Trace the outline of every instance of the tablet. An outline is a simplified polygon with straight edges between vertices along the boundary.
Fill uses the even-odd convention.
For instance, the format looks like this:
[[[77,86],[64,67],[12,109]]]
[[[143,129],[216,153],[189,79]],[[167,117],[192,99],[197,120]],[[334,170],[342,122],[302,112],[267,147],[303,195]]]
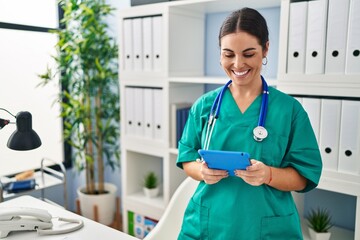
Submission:
[[[226,151],[211,150],[207,150],[200,149],[198,152],[202,158],[207,164],[209,168],[214,169],[227,170],[230,176],[235,176],[234,171],[237,170],[245,170],[247,166],[251,165],[250,161],[250,157],[249,153],[244,152]]]

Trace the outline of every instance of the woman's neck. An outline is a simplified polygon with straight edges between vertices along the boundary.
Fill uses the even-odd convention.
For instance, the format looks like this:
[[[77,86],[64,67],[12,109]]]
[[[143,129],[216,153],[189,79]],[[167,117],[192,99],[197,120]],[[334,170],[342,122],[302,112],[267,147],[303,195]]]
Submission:
[[[259,76],[259,80],[253,80],[250,84],[244,85],[237,85],[233,83],[230,85],[230,89],[231,93],[241,112],[244,113],[246,110],[257,97],[257,96],[261,94],[262,90],[262,82],[260,77]]]

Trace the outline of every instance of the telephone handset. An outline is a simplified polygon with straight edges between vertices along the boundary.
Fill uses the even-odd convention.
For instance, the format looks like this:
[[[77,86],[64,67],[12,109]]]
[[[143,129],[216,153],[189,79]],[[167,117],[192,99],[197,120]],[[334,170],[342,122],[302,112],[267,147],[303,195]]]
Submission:
[[[0,208],[0,238],[6,237],[12,231],[24,231],[35,230],[41,235],[50,235],[66,233],[74,231],[80,229],[83,225],[83,220],[70,219],[58,217],[57,220],[72,223],[76,223],[76,225],[69,228],[52,229],[53,225],[52,219],[54,219],[49,212],[43,209],[32,208],[18,207],[14,207],[12,208]]]

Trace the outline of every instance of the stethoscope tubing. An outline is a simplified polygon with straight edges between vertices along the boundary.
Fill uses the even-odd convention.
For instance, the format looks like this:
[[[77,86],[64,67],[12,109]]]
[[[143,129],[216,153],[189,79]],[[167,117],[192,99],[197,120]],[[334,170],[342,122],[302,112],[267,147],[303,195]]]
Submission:
[[[207,126],[205,137],[204,149],[207,150],[209,147],[211,139],[216,122],[217,118],[219,117],[221,104],[222,102],[223,96],[228,87],[232,82],[232,80],[229,80],[223,87],[216,97],[212,106],[211,109]],[[268,105],[268,97],[269,93],[268,86],[263,76],[261,76],[262,84],[262,99],[260,111],[259,115],[258,126],[256,127],[262,127],[265,131],[265,122],[267,113]],[[256,141],[261,141],[264,139],[259,139],[254,137]]]

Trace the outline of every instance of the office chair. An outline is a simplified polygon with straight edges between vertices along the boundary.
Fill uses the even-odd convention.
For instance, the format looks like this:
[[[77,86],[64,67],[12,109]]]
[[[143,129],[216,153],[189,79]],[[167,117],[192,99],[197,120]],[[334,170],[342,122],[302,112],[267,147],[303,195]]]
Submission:
[[[164,213],[155,227],[143,240],[163,240],[176,239],[180,231],[184,213],[189,201],[193,194],[199,182],[189,177],[187,177],[180,185],[176,190],[171,199]]]

